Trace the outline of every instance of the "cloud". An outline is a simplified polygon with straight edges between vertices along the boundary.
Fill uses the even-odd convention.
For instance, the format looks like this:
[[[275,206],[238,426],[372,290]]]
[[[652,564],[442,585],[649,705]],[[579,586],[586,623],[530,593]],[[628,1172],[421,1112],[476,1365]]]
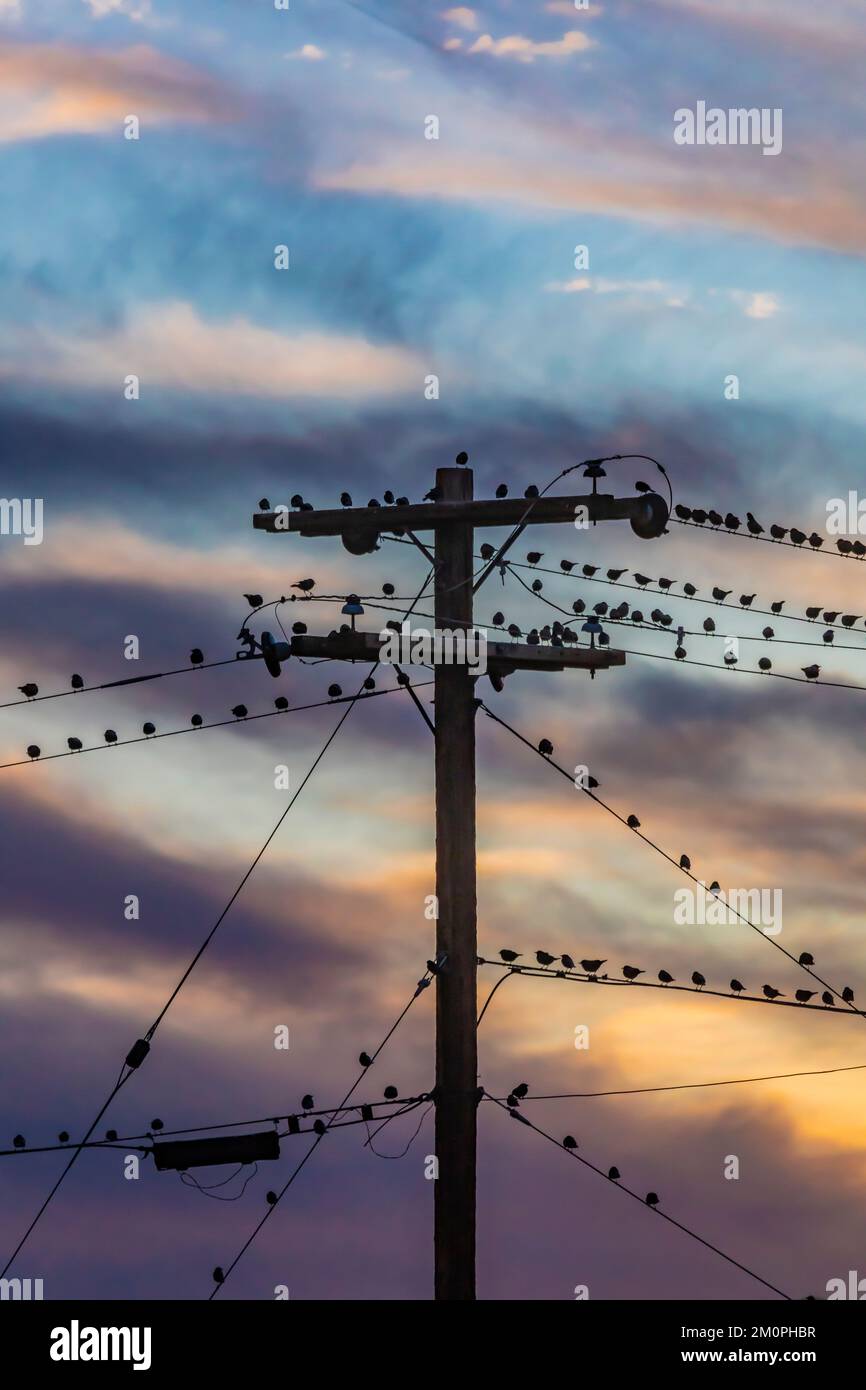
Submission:
[[[65,134],[95,134],[112,131],[119,136],[124,118],[133,113],[144,122],[163,124],[178,122],[224,122],[237,115],[236,102],[214,78],[145,44],[107,51],[68,45],[0,42],[0,80],[6,93],[0,117],[0,141],[30,140]]]
[[[315,44],[308,43],[285,55],[290,59],[294,60],[313,61],[321,61],[327,56],[325,51],[321,49]]]
[[[134,22],[143,22],[149,19],[152,13],[150,0],[83,0],[91,12],[91,17],[98,20],[113,14],[121,14]]]
[[[477,14],[474,10],[464,6],[457,6],[442,12],[442,18],[453,25],[468,31],[477,31],[480,26]]]
[[[567,294],[591,290],[597,294],[671,295],[672,287],[665,282],[657,279],[639,280],[614,280],[599,276],[594,282],[588,277],[575,277],[567,281],[558,281],[548,282],[544,287],[546,291]]]
[[[594,45],[594,41],[590,39],[580,30],[572,30],[566,32],[560,39],[551,41],[536,41],[520,35],[511,35],[496,39],[487,33],[479,36],[467,51],[471,53],[486,53],[496,57],[514,58],[523,62],[533,62],[536,57],[562,57],[586,50]]]
[[[748,317],[756,319],[766,319],[774,316],[780,308],[778,298],[769,292],[756,292],[748,294],[740,291],[733,291],[732,296],[737,303],[742,303],[744,314]]]
[[[280,398],[291,396],[352,397],[387,393],[422,384],[423,366],[403,349],[375,346],[364,339],[321,332],[285,333],[256,324],[242,316],[216,321],[203,320],[193,305],[178,300],[137,306],[123,326],[88,336],[42,331],[31,335],[31,357],[22,364],[13,354],[0,359],[0,377],[51,380],[70,385],[119,390],[126,374],[139,375],[143,392],[153,385],[201,393],[219,393]]]

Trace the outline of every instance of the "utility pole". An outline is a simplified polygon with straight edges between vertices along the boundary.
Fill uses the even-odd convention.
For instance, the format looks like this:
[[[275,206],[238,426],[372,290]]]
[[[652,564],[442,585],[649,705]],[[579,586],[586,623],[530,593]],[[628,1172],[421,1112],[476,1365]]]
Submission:
[[[477,997],[475,783],[475,678],[469,665],[435,665],[435,742],[437,957],[445,962],[436,974],[436,1153],[438,1173],[434,1191],[434,1283],[436,1301],[469,1301],[475,1299],[475,1222],[477,1074]],[[473,591],[484,581],[473,577],[475,526],[523,527],[527,524],[573,523],[579,511],[593,524],[603,520],[629,520],[635,533],[646,540],[664,533],[669,507],[657,493],[621,499],[596,491],[602,461],[591,461],[585,475],[593,480],[592,495],[486,501],[473,499],[473,472],[464,466],[437,469],[435,499],[427,503],[321,511],[280,509],[255,514],[255,529],[313,536],[340,535],[347,550],[358,556],[376,551],[381,533],[407,534],[434,563],[435,626],[440,632],[473,627]],[[624,653],[594,645],[566,648],[493,641],[487,642],[487,671],[497,683],[517,670],[605,669],[626,664]],[[325,636],[299,635],[284,645],[292,654],[376,662],[382,644],[378,635],[346,629]],[[433,530],[436,550],[432,557],[413,532]],[[271,674],[279,673],[279,661],[272,660]]]

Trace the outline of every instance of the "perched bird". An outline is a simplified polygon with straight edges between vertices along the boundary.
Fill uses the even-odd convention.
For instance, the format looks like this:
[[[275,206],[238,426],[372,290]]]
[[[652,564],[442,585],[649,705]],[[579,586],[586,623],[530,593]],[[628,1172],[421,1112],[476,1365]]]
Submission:
[[[201,727],[203,722],[202,716],[196,712],[191,718],[191,725],[195,728]]]
[[[645,970],[627,965],[622,967],[622,974],[627,980],[632,981],[645,972]]]
[[[273,1191],[271,1190],[266,1193],[266,1201],[270,1207],[276,1204],[278,1200],[278,1195]]]
[[[299,494],[294,494],[291,499],[291,507],[298,509],[304,505],[304,498]]]
[[[380,508],[381,504],[377,498],[372,498],[368,500],[367,507],[370,508]]]
[[[262,606],[263,602],[263,598],[261,594],[249,593],[245,593],[244,596],[251,608],[257,608]]]
[[[732,531],[738,530],[741,524],[741,520],[732,513],[728,513],[724,520],[725,527]]]
[[[395,588],[394,584],[390,582],[385,582],[382,586],[383,595],[388,596],[393,596],[395,592]]]
[[[571,956],[564,953],[561,957],[561,962],[566,970],[572,970],[576,968],[575,963]]]
[[[821,996],[822,1002],[825,1006],[831,1007],[835,1007],[835,1002],[832,994],[828,991],[824,991]]]
[[[724,659],[724,664],[729,667],[735,666],[738,662],[738,659],[734,653],[730,652],[725,654]]]
[[[542,950],[536,950],[536,959],[539,965],[543,967],[548,967],[554,963],[559,958],[548,953]]]
[[[636,815],[630,814],[627,819],[627,824],[629,828],[636,829],[640,827],[640,822]]]
[[[284,696],[280,696],[275,699],[274,703],[276,710],[284,710],[288,708],[288,699]]]
[[[80,690],[84,688],[85,682],[81,675],[76,673],[71,676],[71,688],[74,690]]]
[[[302,1097],[301,1104],[302,1110],[307,1111],[312,1110],[315,1105],[314,1097],[308,1093]]]
[[[307,593],[311,591],[315,585],[315,580],[311,578],[306,578],[291,585],[292,588],[298,589],[305,593]]]
[[[505,620],[505,616],[501,611],[497,611],[493,616],[491,621],[493,626],[500,627],[504,626]]]
[[[823,620],[832,625],[836,623],[840,615],[840,611],[825,611],[823,614]]]
[[[772,524],[770,529],[771,536],[776,540],[783,540],[787,532],[787,528],[782,527],[777,524]]]
[[[667,592],[677,582],[675,579],[671,579],[660,577],[658,581],[658,585],[663,591]]]
[[[813,681],[817,679],[820,673],[820,666],[814,663],[801,669],[807,680]]]
[[[531,565],[537,565],[543,556],[543,552],[532,551],[527,553],[526,558],[527,562]]]
[[[487,560],[491,559],[495,553],[495,547],[489,543],[482,543],[480,547],[480,554],[482,559]]]
[[[64,1130],[58,1134],[58,1139],[60,1143],[67,1143],[70,1137],[68,1132]]]
[[[780,991],[765,983],[762,988],[763,993],[767,999],[772,1000],[782,996]]]
[[[703,509],[692,509],[691,517],[693,521],[702,526],[708,519],[708,512]]]
[[[662,984],[666,985],[670,983],[675,982],[675,978],[665,970],[658,971],[658,978]]]
[[[770,640],[774,637],[775,633],[773,628],[768,626],[762,629],[762,635],[766,640]]]
[[[687,652],[685,648],[679,645],[675,648],[674,655],[677,660],[683,660],[687,656]]]
[[[596,974],[602,965],[607,962],[605,958],[598,960],[581,960],[580,964],[583,970],[588,974]]]
[[[347,508],[352,506],[352,500],[351,496],[347,491],[343,491],[340,496],[340,501],[342,506]]]
[[[33,744],[28,746],[26,752],[31,759],[35,759],[39,757],[41,753],[41,748],[37,745]]]
[[[383,1095],[386,1100],[394,1100],[399,1094],[398,1088],[393,1085],[387,1085],[384,1090]]]
[[[440,500],[441,495],[441,491],[438,487],[434,486],[425,494],[423,500],[434,502]]]
[[[808,538],[809,543],[813,548],[818,549],[824,544],[824,538],[820,536],[815,532],[813,531]]]
[[[674,508],[676,516],[683,521],[688,521],[691,517],[691,509],[682,504],[676,504],[675,508]]]
[[[729,595],[733,591],[729,590],[724,590],[717,586],[714,586],[712,590],[712,596],[719,602],[723,602]]]
[[[647,1205],[654,1208],[658,1205],[660,1198],[655,1192],[649,1192],[646,1196],[645,1201]]]
[[[750,607],[756,595],[754,593],[750,595],[740,595],[739,602],[742,607]]]
[[[612,1181],[618,1181],[621,1175],[619,1169],[615,1166],[611,1166],[608,1172],[608,1178]]]
[[[799,965],[809,967],[813,966],[815,963],[814,958],[810,952],[802,952],[799,957],[798,960]]]
[[[691,976],[692,983],[699,989],[703,988],[706,984],[706,979],[700,972],[694,971]]]
[[[543,756],[551,756],[554,750],[550,740],[546,738],[542,738],[539,743],[538,750]]]
[[[259,502],[259,510],[266,512],[271,510],[270,503],[267,498],[262,498]]]
[[[691,868],[691,862],[687,854],[684,853],[680,855],[679,865],[681,869],[690,870]]]
[[[495,492],[496,499],[502,499],[506,497],[508,493],[508,485],[502,483],[497,486]]]
[[[522,954],[509,949],[500,949],[499,953],[502,960],[507,963],[512,963],[518,959]]]
[[[702,625],[705,632],[710,633],[715,632],[715,623],[713,619],[707,616]]]
[[[232,707],[231,713],[238,719],[245,718],[248,713],[247,707],[242,703]]]
[[[652,582],[651,578],[635,572],[634,574],[634,578],[636,582],[640,587],[644,587]]]
[[[560,562],[560,569],[565,573],[570,573],[574,568],[574,562],[563,558]]]
[[[740,981],[733,977],[730,982],[730,988],[733,993],[738,994],[745,991],[745,987]]]
[[[386,490],[383,494],[383,499],[386,505],[393,505],[395,500],[394,493],[390,490]]]
[[[832,630],[828,630],[823,633],[822,638],[823,641],[828,644],[832,643],[834,640],[834,634]]]
[[[576,615],[581,615],[585,610],[585,602],[581,599],[573,601],[572,608]]]
[[[363,1051],[359,1054],[358,1060],[360,1065],[365,1068],[369,1067],[372,1063],[372,1059],[367,1052]]]
[[[851,553],[853,549],[853,546],[851,542],[844,538],[838,538],[836,542],[837,549],[841,555],[847,555]]]
[[[606,572],[607,578],[616,583],[620,579],[622,575],[628,572],[627,569],[608,569]]]
[[[511,1094],[521,1100],[527,1096],[529,1089],[528,1083],[520,1083],[512,1089]]]
[[[771,604],[771,611],[776,615],[780,614],[784,605],[784,601],[777,601],[772,603]]]
[[[292,624],[292,633],[298,635],[302,635],[307,633],[307,625],[301,621],[297,621]]]
[[[582,567],[582,573],[588,578],[592,578],[597,573],[598,567],[590,564],[584,564]]]
[[[806,608],[805,612],[808,619],[815,620],[821,614],[821,606],[813,606]]]
[[[806,539],[806,534],[794,527],[790,528],[790,537],[792,542],[796,545],[802,545]]]
[[[763,672],[769,672],[772,667],[772,663],[770,659],[765,657],[761,657],[758,662],[759,669]]]
[[[465,466],[469,460],[468,452],[462,451],[456,456],[455,463],[459,466]]]
[[[26,698],[31,699],[35,697],[38,693],[38,685],[34,683],[27,683],[18,687],[19,690]]]
[[[850,629],[858,620],[859,615],[854,615],[846,614],[848,615],[843,615],[841,621],[843,626]]]
[[[537,593],[541,591],[543,587],[543,582],[539,579],[535,579],[531,587],[534,593]]]
[[[342,688],[337,684],[336,683],[329,685],[327,692],[330,698],[339,698],[342,694]]]
[[[110,745],[117,742],[118,734],[112,729],[106,729],[104,733],[105,742]]]
[[[764,533],[764,528],[754,517],[751,512],[747,512],[747,528],[752,535],[757,536]]]
[[[709,509],[707,515],[712,526],[717,527],[721,526],[723,522],[723,516],[718,512],[712,509]]]
[[[806,1003],[818,992],[802,989],[795,990],[795,998],[799,1004]]]
[[[539,497],[539,488],[535,485],[529,485],[524,492],[524,497],[528,499],[533,499]]]
[[[26,1147],[26,1139],[21,1135],[19,1134],[13,1137],[13,1145],[16,1149],[20,1149]]]
[[[216,1284],[221,1284],[224,1280],[225,1276],[221,1267],[216,1267],[213,1269],[212,1276]]]
[[[327,1130],[327,1127],[323,1119],[316,1119],[313,1125],[313,1129],[316,1134],[320,1136],[325,1134]]]
[[[76,737],[71,737],[67,739],[67,745],[71,751],[80,751],[83,746],[81,741]]]
[[[510,623],[507,629],[508,634],[512,637],[513,640],[517,640],[521,635],[521,630],[515,623]]]
[[[562,1145],[564,1148],[572,1150],[578,1147],[577,1141],[570,1135],[566,1135],[562,1141]]]
[[[851,988],[847,986],[843,988],[842,995],[843,1002],[850,1003],[854,1002],[854,992]]]
[[[688,582],[683,585],[684,593],[690,598],[695,596],[698,591],[696,587],[692,583]]]
[[[195,647],[191,650],[189,659],[191,664],[195,666],[201,665],[204,661],[204,655],[201,649]]]

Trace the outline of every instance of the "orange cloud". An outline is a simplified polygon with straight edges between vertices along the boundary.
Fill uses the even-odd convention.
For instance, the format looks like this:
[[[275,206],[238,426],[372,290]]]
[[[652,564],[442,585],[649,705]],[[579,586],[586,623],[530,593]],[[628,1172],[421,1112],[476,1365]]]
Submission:
[[[0,81],[6,94],[0,118],[0,141],[30,140],[65,134],[121,133],[122,122],[130,114],[136,115],[142,123],[220,122],[232,119],[237,111],[235,100],[210,76],[145,44],[114,50],[91,49],[72,45],[4,42],[0,44]]]

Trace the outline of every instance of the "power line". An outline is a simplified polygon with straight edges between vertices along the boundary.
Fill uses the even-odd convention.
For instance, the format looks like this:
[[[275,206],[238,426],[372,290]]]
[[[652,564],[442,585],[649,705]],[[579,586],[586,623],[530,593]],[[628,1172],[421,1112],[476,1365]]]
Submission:
[[[847,1066],[750,1077],[744,1077],[712,1081],[672,1084],[674,1085],[640,1087],[625,1089],[575,1093],[563,1093],[528,1095],[521,1098],[521,1105],[529,1101],[545,1101],[565,1099],[580,1099],[624,1096],[707,1088],[828,1075],[854,1071],[866,1070],[866,1063]],[[495,1099],[485,1094],[485,1100]]]
[[[625,1193],[681,1231],[785,1300],[792,1301],[791,1297],[752,1269],[728,1254],[692,1229],[669,1215],[655,1203],[651,1204],[643,1197],[623,1183],[618,1177],[613,1179],[606,1172],[578,1153],[575,1147],[567,1146],[531,1121],[517,1110],[510,1109],[494,1097],[488,1097],[500,1108],[519,1120],[525,1126],[556,1146],[560,1150],[590,1169],[619,1190]]]
[[[627,818],[613,808],[588,787],[578,786],[577,788],[635,834],[647,845],[681,872],[694,884],[703,887],[703,882],[679,861],[641,831],[636,817],[632,817],[636,822],[633,826]],[[842,993],[817,974],[811,967],[796,957],[776,940],[768,935],[735,907],[728,903],[728,909],[740,920],[843,1002],[855,1013],[860,1013]],[[480,701],[479,706],[488,716],[505,729],[568,780],[571,785],[575,787],[575,778],[548,755],[543,753],[525,737]]]
[[[672,514],[668,519],[678,525],[691,527],[707,534],[723,534],[771,544],[783,548],[790,548],[802,553],[814,553],[832,557],[853,560],[861,560],[866,554],[866,549],[860,544],[864,554],[854,552],[854,545],[859,543],[851,543],[851,551],[846,551],[838,549],[838,539],[836,551],[823,549],[823,544],[816,546],[810,544],[807,549],[805,541],[810,538],[804,536],[804,541],[799,543],[784,539],[763,535],[757,535],[747,530],[743,531],[738,528],[719,526],[707,527],[704,522],[696,522],[688,518]],[[704,510],[682,507],[683,511],[691,512]],[[791,527],[783,529],[790,531]]]
[[[0,710],[23,705],[34,705],[40,702],[73,696],[78,696],[99,691],[143,683],[188,672],[211,669],[226,665],[237,665],[239,661],[249,659],[234,657],[206,663],[200,663],[179,668],[85,686],[79,689],[72,689],[48,693],[6,702],[0,704]]]

